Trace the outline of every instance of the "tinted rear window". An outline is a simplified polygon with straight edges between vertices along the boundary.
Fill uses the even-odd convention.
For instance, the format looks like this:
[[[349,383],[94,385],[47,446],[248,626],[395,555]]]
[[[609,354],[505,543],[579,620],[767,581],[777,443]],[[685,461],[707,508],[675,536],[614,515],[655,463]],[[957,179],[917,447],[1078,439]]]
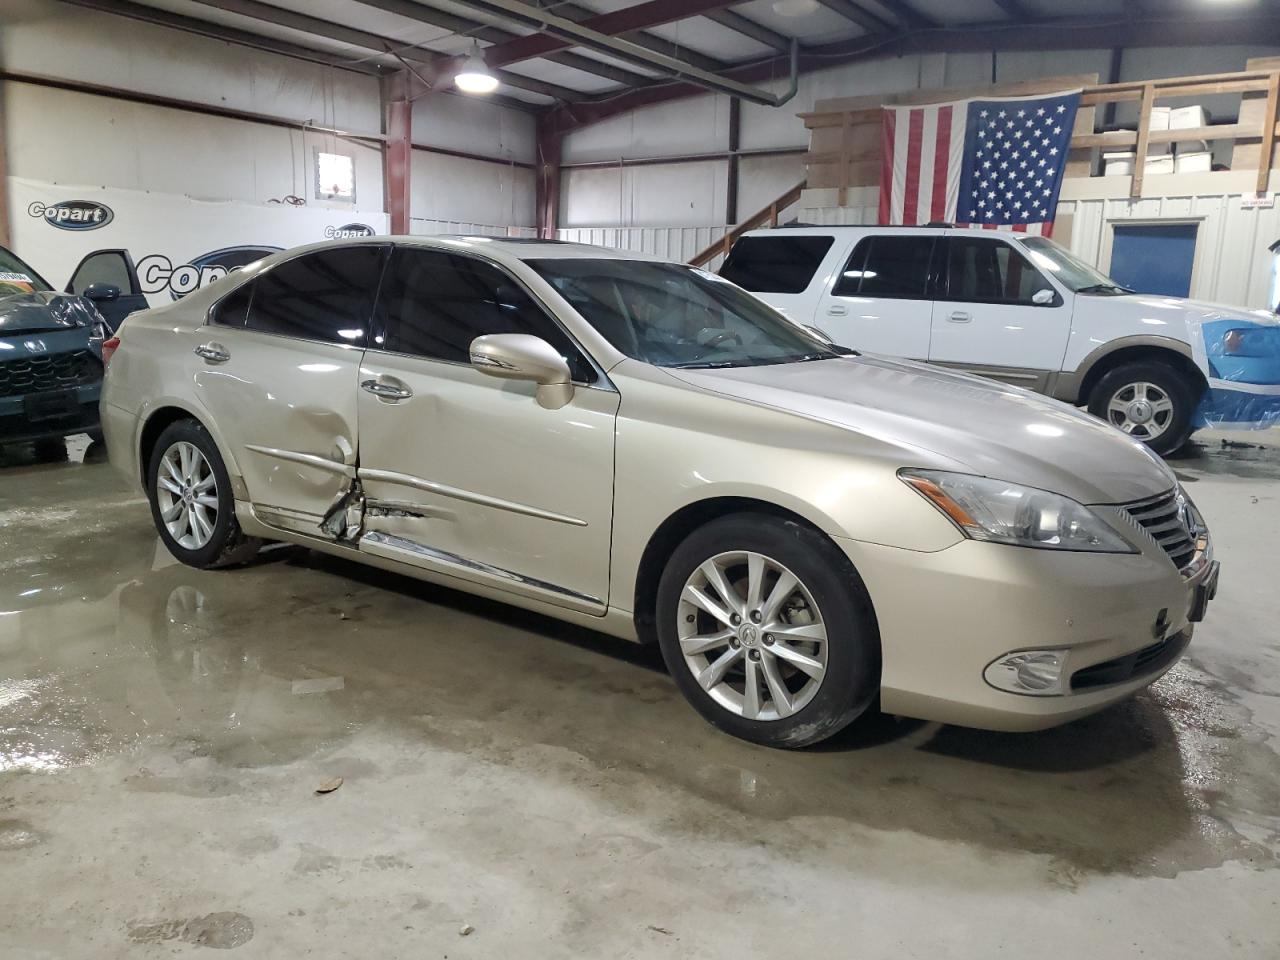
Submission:
[[[930,265],[935,240],[934,236],[882,235],[863,239],[856,247],[834,291],[834,295],[914,299],[927,299]]]
[[[277,265],[251,282],[254,286],[247,324],[248,329],[302,339],[363,346],[382,267],[385,248],[374,244],[340,248],[331,248],[301,255]]]
[[[767,293],[800,293],[806,290],[833,243],[833,238],[828,236],[809,236],[783,233],[771,236],[750,236],[741,238],[736,242],[720,272],[722,276],[749,291]]]

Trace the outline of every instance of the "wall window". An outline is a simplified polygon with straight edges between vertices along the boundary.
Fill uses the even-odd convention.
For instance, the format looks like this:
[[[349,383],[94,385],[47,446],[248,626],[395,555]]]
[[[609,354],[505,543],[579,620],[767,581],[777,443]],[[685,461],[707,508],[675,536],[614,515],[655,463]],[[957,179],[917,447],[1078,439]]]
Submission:
[[[881,235],[865,238],[858,243],[833,291],[836,296],[859,296],[925,300],[928,296],[930,266],[936,237],[926,235]]]
[[[354,157],[349,155],[322,151],[317,149],[315,153],[315,179],[317,199],[345,201],[355,203],[355,194]]]
[[[328,249],[303,255],[278,264],[252,282],[254,288],[247,324],[248,329],[302,339],[361,346],[365,345],[372,304],[380,279],[386,247],[371,244]]]
[[[488,334],[521,333],[537,336],[551,344],[568,361],[575,382],[593,382],[596,374],[566,333],[515,281],[497,267],[474,258],[446,252],[400,248],[394,252],[378,304],[386,325],[383,347],[390,351],[463,364],[470,363],[470,344],[477,337]]]
[[[1031,304],[1036,293],[1042,290],[1053,292],[1053,288],[1036,267],[1014,247],[999,240],[979,238],[960,238],[954,236],[948,239],[947,299],[953,301]]]

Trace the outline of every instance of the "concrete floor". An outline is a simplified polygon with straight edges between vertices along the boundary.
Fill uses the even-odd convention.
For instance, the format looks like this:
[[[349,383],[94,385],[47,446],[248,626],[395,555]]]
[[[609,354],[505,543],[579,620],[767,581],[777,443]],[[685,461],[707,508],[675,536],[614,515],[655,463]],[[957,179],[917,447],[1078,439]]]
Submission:
[[[43,463],[11,450],[0,464],[0,958],[199,956],[205,948],[237,948],[241,957],[401,958],[738,957],[1280,957],[1280,447],[1224,447],[1212,437],[1199,454],[1175,463],[1213,527],[1224,568],[1221,592],[1186,661],[1144,696],[1096,717],[1044,735],[1001,735],[872,717],[820,750],[787,754],[739,743],[705,725],[679,697],[655,653],[451,592],[287,548],[251,568],[204,573],[176,565],[157,542],[145,503],[80,441],[63,462]],[[345,782],[323,797],[314,788],[335,775]]]

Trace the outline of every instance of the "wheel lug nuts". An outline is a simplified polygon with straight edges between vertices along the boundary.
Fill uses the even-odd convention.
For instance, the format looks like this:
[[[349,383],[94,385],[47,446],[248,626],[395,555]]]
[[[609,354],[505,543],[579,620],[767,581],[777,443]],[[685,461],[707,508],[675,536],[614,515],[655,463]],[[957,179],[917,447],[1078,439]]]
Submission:
[[[751,618],[753,622],[758,623],[762,620],[760,610],[755,610],[751,612]]]
[[[735,649],[739,648],[741,642],[736,638],[731,638],[730,643],[731,647]]]
[[[732,615],[731,620],[734,625],[740,624],[742,619],[740,615],[736,613]]]
[[[765,645],[773,645],[775,641],[774,635],[770,634],[766,634],[764,639]]]
[[[760,652],[754,649],[749,651],[749,656],[751,660],[756,661],[760,660]]]

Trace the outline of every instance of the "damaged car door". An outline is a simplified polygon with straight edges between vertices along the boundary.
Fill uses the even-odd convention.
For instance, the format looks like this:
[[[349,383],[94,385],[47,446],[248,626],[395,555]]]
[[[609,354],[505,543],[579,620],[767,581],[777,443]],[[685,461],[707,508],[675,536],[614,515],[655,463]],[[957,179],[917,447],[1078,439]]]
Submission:
[[[262,522],[314,536],[322,536],[321,521],[349,491],[356,471],[358,374],[361,356],[367,341],[373,303],[388,249],[385,245],[362,244],[310,252],[279,263],[231,292],[214,306],[194,348],[198,366],[194,378],[197,394],[212,414],[241,471],[248,497]]]
[[[491,262],[459,252],[400,247],[393,252],[379,296],[374,337],[364,357],[359,389],[360,453],[359,475],[365,499],[360,550],[495,589],[557,604],[586,614],[603,615],[607,604],[613,477],[614,427],[620,397],[554,317],[519,281]],[[535,383],[491,377],[471,364],[472,341],[493,334],[525,334],[519,340],[564,359],[573,382],[549,405]]]

